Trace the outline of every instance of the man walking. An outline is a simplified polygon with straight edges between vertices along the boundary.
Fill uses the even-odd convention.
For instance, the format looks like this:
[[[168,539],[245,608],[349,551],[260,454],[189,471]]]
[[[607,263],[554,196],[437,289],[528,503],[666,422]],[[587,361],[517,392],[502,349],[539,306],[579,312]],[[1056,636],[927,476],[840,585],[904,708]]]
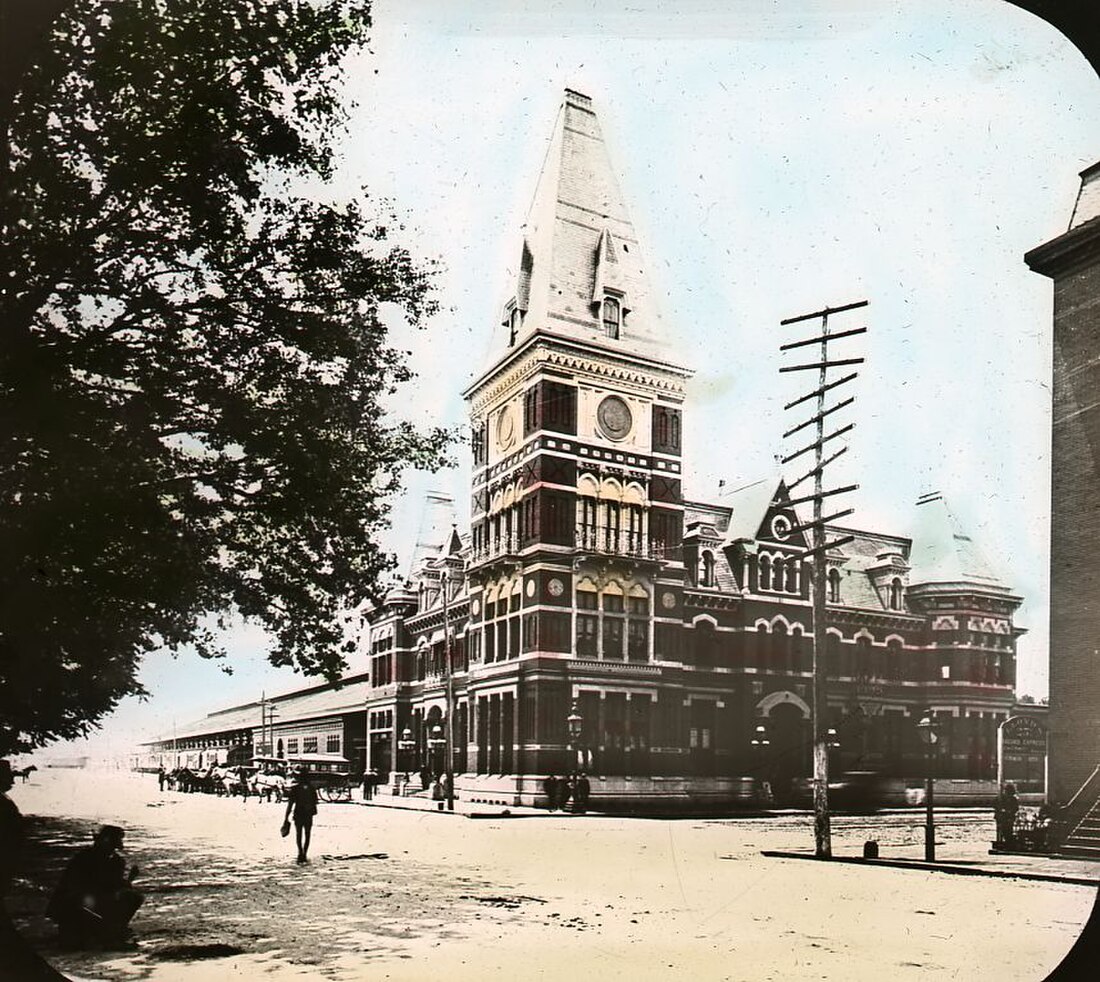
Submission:
[[[287,792],[287,807],[284,819],[284,828],[289,825],[292,815],[296,833],[296,840],[298,851],[297,861],[300,865],[308,861],[308,851],[310,843],[313,818],[317,811],[318,798],[316,790],[312,785],[308,772],[300,769],[296,772],[292,783]]]

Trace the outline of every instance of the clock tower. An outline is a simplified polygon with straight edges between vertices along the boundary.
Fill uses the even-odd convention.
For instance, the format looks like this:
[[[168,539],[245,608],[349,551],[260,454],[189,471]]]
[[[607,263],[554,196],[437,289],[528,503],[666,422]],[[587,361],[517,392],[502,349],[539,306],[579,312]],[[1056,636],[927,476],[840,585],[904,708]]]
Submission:
[[[684,384],[691,374],[671,356],[645,271],[642,250],[622,197],[590,98],[567,89],[521,242],[515,287],[502,310],[488,366],[466,392],[471,417],[473,461],[470,574],[470,701],[474,709],[471,751],[481,773],[529,775],[585,767],[581,745],[599,743],[603,754],[650,753],[657,696],[653,664],[678,657],[683,577],[681,463]],[[566,752],[565,719],[576,704],[588,731]],[[582,755],[562,762],[562,753]]]

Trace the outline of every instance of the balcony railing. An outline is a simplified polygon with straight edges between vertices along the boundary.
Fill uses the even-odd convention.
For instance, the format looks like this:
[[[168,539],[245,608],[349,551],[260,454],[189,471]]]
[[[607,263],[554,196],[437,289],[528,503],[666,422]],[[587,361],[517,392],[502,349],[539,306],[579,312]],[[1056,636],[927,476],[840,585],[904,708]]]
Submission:
[[[604,555],[619,556],[650,560],[658,560],[663,558],[663,546],[649,542],[638,532],[627,530],[602,528],[584,525],[576,527],[574,545],[578,551]]]
[[[663,560],[665,550],[662,544],[647,541],[640,532],[583,526],[575,528],[573,546],[576,551],[600,555],[616,556],[655,561]],[[472,563],[479,564],[504,557],[517,556],[523,546],[518,535],[513,532],[494,537],[473,552]]]

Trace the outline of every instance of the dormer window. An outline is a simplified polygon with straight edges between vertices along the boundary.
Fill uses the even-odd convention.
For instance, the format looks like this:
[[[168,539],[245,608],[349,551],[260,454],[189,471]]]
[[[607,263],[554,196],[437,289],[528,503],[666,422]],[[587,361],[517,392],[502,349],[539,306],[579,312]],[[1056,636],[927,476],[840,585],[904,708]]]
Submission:
[[[502,316],[502,324],[509,329],[509,339],[508,343],[509,347],[514,346],[520,329],[522,325],[523,312],[518,306],[515,300],[511,300],[505,306]]]
[[[829,570],[828,577],[828,600],[832,603],[840,603],[841,592],[840,583],[840,572],[835,568]]]
[[[895,578],[890,582],[889,593],[889,608],[892,610],[902,610],[902,595],[903,587],[900,578]]]
[[[620,329],[622,314],[621,302],[619,298],[608,295],[602,300],[602,319],[604,334],[609,338],[618,339],[620,335]]]
[[[711,588],[716,587],[715,566],[715,559],[713,553],[709,550],[702,552],[701,563],[701,586]]]

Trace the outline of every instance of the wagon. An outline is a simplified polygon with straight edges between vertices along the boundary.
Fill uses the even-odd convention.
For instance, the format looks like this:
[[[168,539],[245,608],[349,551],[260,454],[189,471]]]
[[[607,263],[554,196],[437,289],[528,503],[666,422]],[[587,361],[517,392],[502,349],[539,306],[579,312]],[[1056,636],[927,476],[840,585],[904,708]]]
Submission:
[[[309,773],[311,782],[316,789],[320,798],[327,801],[351,801],[352,787],[350,779],[350,764],[348,760],[336,754],[303,753],[294,755],[287,755],[286,762],[290,769],[303,769]]]

